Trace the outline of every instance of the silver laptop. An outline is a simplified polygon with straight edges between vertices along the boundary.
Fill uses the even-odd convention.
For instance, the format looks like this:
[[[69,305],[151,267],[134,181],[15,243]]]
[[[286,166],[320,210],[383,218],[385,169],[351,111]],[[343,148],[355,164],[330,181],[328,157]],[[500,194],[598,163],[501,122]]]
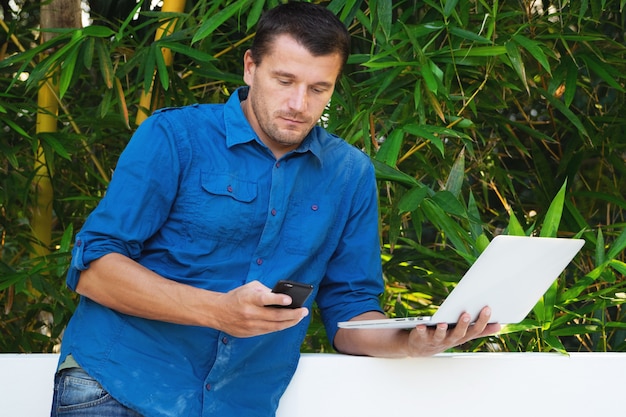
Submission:
[[[483,307],[488,306],[492,309],[491,322],[503,324],[517,323],[523,320],[583,246],[585,240],[577,239],[530,237],[500,235],[495,237],[432,316],[338,322],[339,328],[411,328],[421,324],[434,325],[445,322],[451,324],[456,323],[463,312],[470,313],[474,322]]]

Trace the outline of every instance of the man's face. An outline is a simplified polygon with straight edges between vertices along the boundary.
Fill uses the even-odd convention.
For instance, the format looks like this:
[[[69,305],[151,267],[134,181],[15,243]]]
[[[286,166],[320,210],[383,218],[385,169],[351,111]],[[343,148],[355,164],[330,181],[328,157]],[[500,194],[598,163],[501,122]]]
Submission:
[[[244,56],[244,80],[250,87],[248,98],[243,104],[244,113],[255,131],[277,158],[298,147],[305,137],[318,121],[330,99],[341,68],[341,58],[339,54],[313,57],[307,50],[288,35],[280,35],[274,40],[271,52],[264,57],[259,65],[255,65],[249,50]]]

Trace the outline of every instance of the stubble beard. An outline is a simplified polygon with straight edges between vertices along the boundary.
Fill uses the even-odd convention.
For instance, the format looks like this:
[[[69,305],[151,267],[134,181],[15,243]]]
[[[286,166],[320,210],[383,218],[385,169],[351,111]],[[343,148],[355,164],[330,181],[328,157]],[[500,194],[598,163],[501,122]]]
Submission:
[[[292,113],[286,113],[282,111],[276,111],[271,113],[263,110],[268,108],[263,102],[254,97],[250,100],[251,109],[255,114],[260,128],[268,139],[273,142],[282,146],[288,147],[299,146],[314,126],[307,119],[305,124],[309,127],[305,131],[286,129],[281,129],[278,125],[278,121],[282,119],[290,119],[302,121],[303,115]]]

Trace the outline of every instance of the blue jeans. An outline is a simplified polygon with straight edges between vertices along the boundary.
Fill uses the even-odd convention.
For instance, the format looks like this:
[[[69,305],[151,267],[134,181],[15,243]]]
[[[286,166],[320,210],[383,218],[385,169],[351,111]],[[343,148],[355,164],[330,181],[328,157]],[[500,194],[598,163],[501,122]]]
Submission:
[[[52,406],[51,417],[141,417],[140,414],[126,407],[118,402],[95,380],[81,368],[70,368],[58,372],[55,378],[53,402]]]

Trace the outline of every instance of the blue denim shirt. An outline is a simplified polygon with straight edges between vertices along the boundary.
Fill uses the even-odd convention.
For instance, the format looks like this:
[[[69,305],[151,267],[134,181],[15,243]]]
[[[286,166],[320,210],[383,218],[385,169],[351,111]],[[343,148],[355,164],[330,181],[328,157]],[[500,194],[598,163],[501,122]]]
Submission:
[[[239,103],[248,91],[243,87],[223,105],[197,105],[158,111],[140,126],[120,158],[106,194],[77,235],[67,283],[74,290],[81,272],[94,260],[110,252],[122,253],[168,279],[214,291],[226,292],[256,279],[271,288],[281,278],[313,284],[316,300],[331,342],[336,334],[338,321],[347,320],[366,311],[380,310],[378,296],[383,289],[380,261],[376,187],[373,168],[367,156],[341,139],[316,126],[298,149],[277,160],[257,137],[244,116]],[[287,330],[251,338],[237,338],[214,329],[166,323],[121,314],[83,297],[65,332],[60,361],[69,354],[119,401],[147,416],[208,416],[233,417],[272,416],[295,370],[309,319]]]

